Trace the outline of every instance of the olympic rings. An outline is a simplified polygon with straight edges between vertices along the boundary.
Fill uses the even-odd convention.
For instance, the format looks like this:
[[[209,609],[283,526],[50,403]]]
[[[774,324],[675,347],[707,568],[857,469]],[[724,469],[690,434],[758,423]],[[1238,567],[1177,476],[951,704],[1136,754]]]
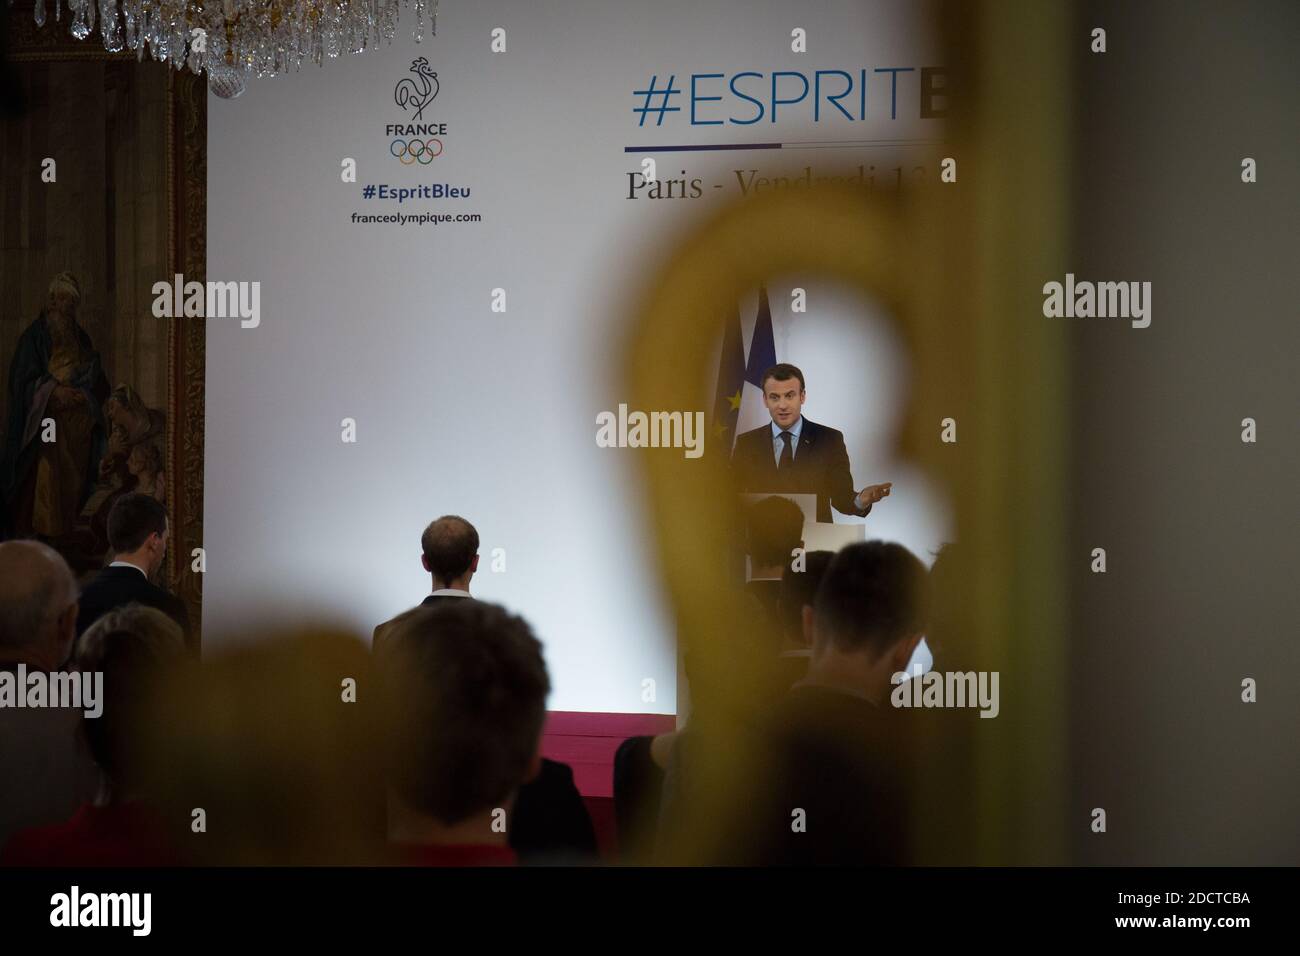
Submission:
[[[390,144],[390,153],[405,165],[411,165],[417,162],[422,165],[427,165],[443,151],[443,143],[434,137],[426,141],[415,139],[408,141],[400,139],[394,139]]]

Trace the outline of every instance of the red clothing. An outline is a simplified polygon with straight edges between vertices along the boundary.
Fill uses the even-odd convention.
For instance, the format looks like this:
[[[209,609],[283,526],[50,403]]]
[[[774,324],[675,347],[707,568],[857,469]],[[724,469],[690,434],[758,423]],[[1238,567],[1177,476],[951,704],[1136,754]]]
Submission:
[[[452,845],[396,844],[394,848],[397,852],[399,865],[413,866],[460,867],[481,866],[516,866],[518,861],[515,851],[508,846],[486,845]]]
[[[15,834],[0,854],[0,866],[65,867],[92,867],[175,866],[183,863],[163,834],[162,824],[154,810],[137,803],[101,807],[85,804],[66,822],[49,826],[28,828]]]

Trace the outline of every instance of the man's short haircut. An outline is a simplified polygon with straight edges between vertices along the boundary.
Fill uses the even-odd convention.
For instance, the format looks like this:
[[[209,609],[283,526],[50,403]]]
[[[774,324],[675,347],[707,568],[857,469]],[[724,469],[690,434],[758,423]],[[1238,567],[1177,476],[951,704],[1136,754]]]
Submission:
[[[797,378],[800,384],[800,391],[804,391],[806,387],[803,372],[797,367],[788,363],[779,363],[770,367],[764,372],[761,380],[763,393],[766,393],[766,384],[769,379],[775,379],[779,382]]]
[[[506,803],[524,781],[540,742],[550,684],[541,647],[525,620],[494,604],[464,599],[417,608],[395,626],[388,647],[379,664],[386,719],[390,785],[406,805],[449,826]]]
[[[789,564],[792,559],[792,551],[801,545],[804,521],[802,510],[791,500],[778,496],[772,496],[759,500],[750,507],[747,518],[747,550],[754,568]]]
[[[802,639],[802,608],[813,604],[819,586],[834,556],[834,552],[820,550],[805,552],[804,565],[802,572],[793,570],[793,560],[784,568],[780,590],[779,603],[783,629],[787,637],[798,641]]]
[[[167,666],[182,661],[186,656],[183,632],[175,622],[160,610],[132,603],[107,612],[86,630],[79,642],[76,660],[78,668],[84,673],[103,672],[103,708],[100,717],[82,720],[82,733],[92,757],[111,780],[120,777],[129,761],[129,756],[139,745],[149,728],[141,726],[146,702],[151,699],[152,688]]]
[[[51,546],[32,540],[18,540],[0,543],[0,648],[17,649],[33,645],[47,637],[59,618],[77,599],[77,587],[75,579],[65,560]]]
[[[850,544],[835,555],[819,587],[814,604],[815,641],[819,646],[828,642],[839,651],[853,652],[866,649],[878,656],[904,637],[924,631],[924,596],[927,574],[924,564],[903,546],[893,542],[872,541]]]
[[[425,530],[421,538],[422,549],[431,573],[442,582],[451,582],[466,573],[479,549],[479,537],[477,531],[469,521],[457,515],[445,515],[431,522]]]
[[[132,491],[120,497],[111,508],[107,521],[107,531],[111,549],[116,554],[126,554],[138,550],[153,533],[163,535],[167,526],[167,513],[165,507],[151,495]]]

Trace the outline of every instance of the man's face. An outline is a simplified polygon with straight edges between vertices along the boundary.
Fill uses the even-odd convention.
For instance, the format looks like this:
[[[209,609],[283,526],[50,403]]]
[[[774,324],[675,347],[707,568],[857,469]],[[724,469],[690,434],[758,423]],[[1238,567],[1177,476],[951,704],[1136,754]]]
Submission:
[[[75,315],[76,300],[67,291],[59,290],[50,293],[50,311],[55,312],[66,318],[71,318]]]
[[[782,429],[787,429],[798,420],[805,400],[805,393],[798,378],[783,380],[768,378],[764,384],[764,401],[774,423]]]

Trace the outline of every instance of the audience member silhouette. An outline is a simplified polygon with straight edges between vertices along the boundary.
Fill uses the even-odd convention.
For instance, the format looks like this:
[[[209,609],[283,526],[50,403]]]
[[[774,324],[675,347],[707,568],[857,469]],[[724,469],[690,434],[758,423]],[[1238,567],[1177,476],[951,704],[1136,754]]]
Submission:
[[[69,820],[59,824],[29,829],[16,834],[0,857],[0,863],[8,865],[75,866],[168,866],[183,862],[171,827],[150,798],[142,767],[142,741],[147,729],[149,704],[158,684],[173,675],[170,667],[185,658],[184,636],[179,626],[158,609],[132,604],[107,612],[81,636],[76,663],[82,675],[102,674],[102,699],[99,716],[82,715],[81,735],[102,776],[101,792],[95,802],[83,804]]]
[[[5,782],[0,788],[0,846],[19,829],[57,822],[66,818],[79,806],[96,795],[99,773],[77,738],[82,711],[71,708],[0,706],[0,744]],[[78,607],[75,578],[63,558],[47,544],[26,540],[0,542],[0,668],[15,694],[26,690],[18,686],[19,674],[65,672],[74,641]]]
[[[416,610],[391,631],[389,646],[378,660],[389,791],[388,834],[401,862],[416,865],[511,865],[518,860],[508,841],[514,798],[521,785],[540,771],[540,745],[550,684],[540,646],[526,622],[495,605],[464,600]]]

